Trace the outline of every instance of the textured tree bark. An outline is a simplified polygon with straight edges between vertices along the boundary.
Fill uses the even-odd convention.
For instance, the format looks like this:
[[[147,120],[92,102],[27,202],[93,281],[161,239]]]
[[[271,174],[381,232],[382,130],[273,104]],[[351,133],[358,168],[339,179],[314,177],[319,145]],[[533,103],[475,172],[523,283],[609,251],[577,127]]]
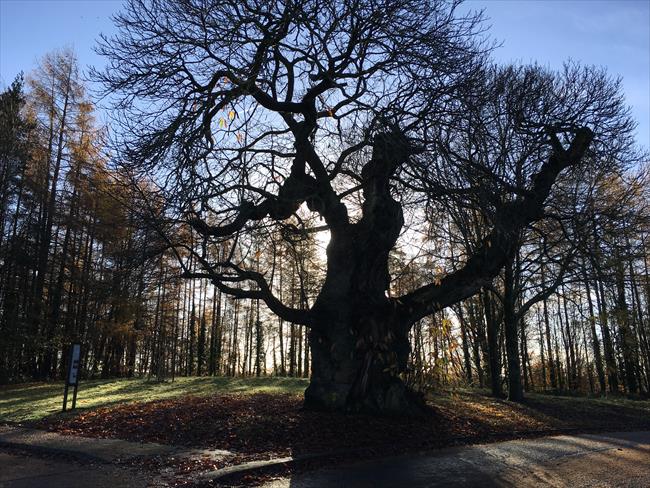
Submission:
[[[406,371],[410,348],[408,337],[409,325],[399,316],[397,303],[388,297],[390,278],[388,267],[388,256],[396,242],[404,222],[401,206],[391,195],[389,183],[390,175],[406,155],[398,134],[386,134],[376,140],[372,159],[362,170],[364,201],[361,221],[332,229],[330,243],[327,250],[328,270],[324,286],[313,308],[310,341],[312,353],[312,379],[305,395],[306,406],[314,408],[404,414],[423,412],[424,401],[408,389],[399,376]]]
[[[424,413],[424,402],[421,396],[409,390],[398,374],[405,372],[410,348],[407,336],[399,337],[391,334],[391,321],[365,321],[365,324],[359,323],[346,324],[342,322],[331,328],[325,333],[311,333],[310,340],[312,352],[312,375],[310,384],[305,393],[305,407],[314,409],[337,410],[403,415]],[[375,329],[369,334],[369,328]]]
[[[410,349],[408,329],[401,324],[392,303],[387,299],[370,298],[367,287],[364,291],[354,286],[358,293],[352,293],[347,300],[320,300],[310,337],[312,374],[310,385],[305,394],[305,405],[309,408],[331,410],[359,411],[375,413],[416,414],[423,412],[424,402],[418,395],[408,389],[400,377],[406,370]]]
[[[408,329],[400,321],[394,305],[386,295],[388,283],[387,251],[378,241],[375,249],[370,249],[369,235],[360,228],[356,228],[349,233],[333,239],[328,249],[330,265],[325,285],[312,311],[313,321],[310,335],[312,375],[305,397],[307,407],[319,409],[397,413],[417,413],[424,404],[408,390],[399,376],[406,371],[409,352]],[[392,215],[392,231],[398,235],[401,224],[401,213]]]

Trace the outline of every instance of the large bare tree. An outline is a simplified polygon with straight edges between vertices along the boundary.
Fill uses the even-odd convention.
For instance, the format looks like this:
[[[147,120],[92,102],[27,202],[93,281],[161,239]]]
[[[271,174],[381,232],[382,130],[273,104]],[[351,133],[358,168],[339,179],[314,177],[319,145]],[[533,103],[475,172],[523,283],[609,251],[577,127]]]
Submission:
[[[110,59],[106,70],[98,74],[119,111],[117,146],[131,169],[157,181],[169,204],[161,228],[182,257],[192,252],[194,266],[185,276],[208,279],[222,292],[243,299],[261,299],[280,318],[310,328],[312,378],[304,397],[308,408],[402,413],[419,411],[421,403],[401,382],[409,351],[408,330],[420,319],[476,293],[494,277],[517,249],[518,237],[524,227],[544,216],[544,205],[558,176],[567,168],[580,164],[625,116],[616,86],[599,70],[572,68],[556,75],[537,68],[502,73],[487,64],[491,45],[484,38],[480,14],[459,14],[459,3],[436,0],[283,0],[130,0],[116,20],[119,33],[102,41],[99,51]],[[484,207],[492,226],[460,267],[427,285],[400,296],[391,296],[388,257],[406,226],[426,216],[429,208],[449,206]],[[274,293],[266,270],[248,267],[236,252],[216,260],[210,249],[225,241],[242,240],[265,229],[282,229],[285,233],[329,231],[326,280],[310,308],[287,307]],[[191,228],[204,242],[190,247],[173,235],[181,225]],[[302,225],[304,211],[318,215],[321,226]],[[499,145],[491,131],[509,130],[508,145]]]

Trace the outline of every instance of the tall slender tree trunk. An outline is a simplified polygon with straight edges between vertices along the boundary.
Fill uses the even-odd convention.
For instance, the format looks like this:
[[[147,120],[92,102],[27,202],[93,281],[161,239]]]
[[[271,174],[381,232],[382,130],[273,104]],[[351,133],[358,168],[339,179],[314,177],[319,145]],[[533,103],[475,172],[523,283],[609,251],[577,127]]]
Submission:
[[[487,290],[484,289],[482,295],[483,305],[487,327],[488,360],[489,364],[489,377],[492,395],[496,397],[503,397],[501,378],[501,371],[500,334],[499,324],[494,315],[492,304]]]
[[[592,341],[592,347],[594,355],[594,360],[600,388],[600,395],[606,395],[606,382],[602,356],[600,346],[600,342],[596,330],[596,317],[588,278],[587,277],[585,263],[583,259],[582,264],[582,269],[586,293],[589,312],[589,322]]]
[[[45,276],[47,272],[49,255],[56,204],[57,189],[61,164],[63,156],[64,136],[67,129],[67,119],[71,93],[72,64],[68,66],[67,78],[65,88],[62,113],[59,125],[57,148],[47,203],[44,209],[40,237],[33,305],[32,314],[33,328],[36,332],[40,330],[43,318],[43,307],[45,284]],[[47,378],[51,373],[54,356],[54,347],[52,343],[55,331],[53,327],[46,326],[44,333],[44,351],[40,374],[41,378]],[[50,164],[49,159],[52,155],[52,130],[54,122],[52,112],[50,120],[50,141],[48,155],[48,163],[46,167],[46,182],[49,176]]]
[[[523,392],[519,351],[518,342],[518,318],[515,308],[516,297],[515,286],[515,281],[514,258],[509,260],[504,269],[503,319],[504,317],[505,338],[506,352],[508,368],[508,399],[512,401],[522,401],[524,396]]]
[[[547,371],[545,357],[545,351],[544,334],[542,328],[542,318],[541,320],[539,309],[537,309],[537,320],[539,340],[540,352],[541,371],[542,383],[542,389],[546,391],[547,385]]]
[[[637,333],[640,352],[639,363],[639,370],[641,374],[645,369],[645,392],[650,392],[650,344],[644,323],[643,313],[641,303],[641,297],[639,292],[639,288],[637,284],[637,277],[632,260],[629,260],[628,264],[634,305],[633,306],[636,313],[637,329]],[[646,322],[650,323],[650,314]]]
[[[463,304],[459,304],[456,309],[460,324],[464,363],[465,375],[468,386],[472,384],[472,373],[470,352],[469,343],[469,335],[467,331],[467,326],[463,312]]]
[[[549,377],[552,390],[558,388],[557,375],[557,370],[555,361],[553,355],[553,350],[551,342],[552,339],[551,332],[549,314],[547,302],[547,298],[542,301],[543,307],[543,315],[545,326],[545,332],[547,349],[549,369]],[[556,354],[555,359],[559,358]]]
[[[636,366],[638,362],[635,354],[636,348],[636,341],[630,329],[629,310],[627,303],[625,286],[624,281],[625,278],[624,273],[623,263],[619,256],[616,268],[616,285],[617,291],[616,312],[617,321],[619,325],[619,332],[621,340],[621,349],[623,357],[624,370],[627,389],[631,393],[638,393],[638,385],[636,371]]]
[[[595,285],[597,307],[599,312],[601,331],[603,340],[605,356],[605,360],[609,390],[612,393],[619,393],[618,380],[618,367],[617,369],[615,354],[608,323],[609,317],[607,311],[607,304],[605,300],[605,293],[600,271],[596,269],[598,277]]]

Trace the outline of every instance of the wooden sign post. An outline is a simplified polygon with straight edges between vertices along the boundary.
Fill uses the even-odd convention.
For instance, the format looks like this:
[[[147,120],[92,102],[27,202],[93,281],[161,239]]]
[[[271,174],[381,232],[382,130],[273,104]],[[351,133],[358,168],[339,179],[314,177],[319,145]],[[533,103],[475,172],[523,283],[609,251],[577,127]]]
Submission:
[[[74,386],[71,410],[75,408],[78,388],[81,344],[75,342],[71,347],[65,386],[63,404],[63,412],[65,412],[67,408],[67,403],[69,387]]]

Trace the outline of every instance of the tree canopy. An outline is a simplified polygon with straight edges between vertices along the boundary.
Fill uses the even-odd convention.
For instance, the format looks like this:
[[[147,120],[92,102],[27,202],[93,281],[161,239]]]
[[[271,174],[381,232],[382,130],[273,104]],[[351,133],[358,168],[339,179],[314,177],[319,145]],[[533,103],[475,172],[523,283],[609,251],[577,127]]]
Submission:
[[[167,236],[169,247],[186,250],[200,267],[184,271],[187,277],[207,278],[223,292],[242,298],[261,298],[272,311],[284,319],[311,327],[311,344],[329,344],[313,354],[313,376],[306,400],[320,407],[403,410],[408,402],[398,375],[405,369],[408,331],[418,320],[472,295],[489,283],[516,251],[522,230],[545,216],[545,204],[562,171],[587,164],[615,166],[613,154],[626,146],[632,127],[618,84],[601,70],[569,64],[558,74],[536,66],[499,68],[489,63],[490,44],[482,34],[481,14],[459,15],[457,2],[393,0],[380,2],[353,1],[225,2],[130,1],[116,20],[120,33],[102,44],[100,52],[109,58],[109,67],[99,76],[121,113],[123,158],[133,171],[159,182],[169,204],[159,227],[163,235],[184,222],[205,242],[197,247]],[[404,208],[412,211],[408,229],[442,206],[453,210],[479,208],[490,224],[462,265],[438,279],[399,296],[391,297],[388,258],[405,225]],[[330,231],[325,280],[314,304],[308,308],[290,308],[273,294],[265,270],[249,268],[235,253],[216,261],[207,249],[221,242],[279,230],[295,234],[323,230]],[[325,222],[321,227],[306,227],[300,211],[305,207]]]

